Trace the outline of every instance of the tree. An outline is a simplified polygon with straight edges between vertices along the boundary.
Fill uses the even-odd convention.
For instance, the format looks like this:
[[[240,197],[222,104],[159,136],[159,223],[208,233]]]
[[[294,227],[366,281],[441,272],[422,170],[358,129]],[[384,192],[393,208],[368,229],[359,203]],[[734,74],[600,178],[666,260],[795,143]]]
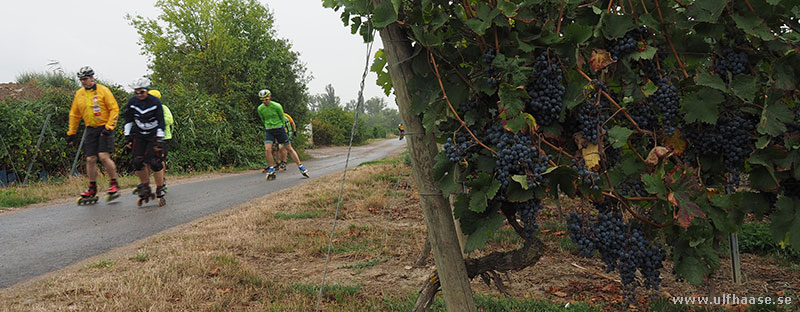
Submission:
[[[307,93],[305,69],[296,52],[291,51],[291,45],[287,40],[276,38],[272,13],[257,0],[159,0],[155,6],[163,11],[157,20],[131,15],[126,16],[140,36],[139,44],[149,59],[153,83],[171,88],[178,86],[189,91],[198,91],[211,94],[235,106],[238,110],[250,112],[258,102],[257,93],[259,89],[270,89],[275,99],[301,124],[307,123]]]
[[[341,101],[339,97],[335,95],[335,91],[332,85],[328,84],[325,88],[325,93],[318,94],[311,97],[309,104],[311,110],[316,112],[335,107],[340,107],[340,103]]]

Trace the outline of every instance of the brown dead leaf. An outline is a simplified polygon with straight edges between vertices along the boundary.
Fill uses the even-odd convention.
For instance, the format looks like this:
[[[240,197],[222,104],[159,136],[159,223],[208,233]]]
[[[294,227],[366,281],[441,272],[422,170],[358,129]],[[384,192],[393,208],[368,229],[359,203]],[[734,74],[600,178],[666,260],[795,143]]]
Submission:
[[[229,292],[230,292],[231,289],[229,288],[225,288],[224,290],[220,288],[217,288],[216,291],[221,294],[225,294]]]
[[[218,275],[220,270],[221,270],[221,267],[218,266],[216,267],[208,273],[209,275],[209,276],[213,277]]]
[[[687,142],[680,137],[680,130],[676,129],[674,135],[664,139],[664,144],[671,148],[676,155],[678,156],[682,156],[687,147]]]
[[[171,298],[169,301],[177,302],[181,300],[181,298],[179,297],[173,297],[175,298]]]
[[[561,291],[557,291],[553,293],[554,295],[559,297],[562,298],[566,297],[567,295],[567,293]]]
[[[658,165],[659,161],[664,158],[669,156],[670,152],[668,148],[661,146],[656,146],[649,152],[648,157],[644,160],[648,165],[652,167]]]
[[[592,70],[596,72],[606,67],[610,64],[614,63],[614,61],[611,56],[611,55],[608,51],[601,49],[593,49],[591,57],[589,60],[589,64]]]
[[[716,195],[720,193],[720,190],[715,188],[706,188],[706,192],[708,201],[711,202],[712,200],[713,195]]]
[[[539,232],[542,234],[546,234],[552,231],[551,229],[544,229]]]
[[[553,235],[557,236],[561,236],[565,234],[567,232],[563,231],[556,231],[558,232],[554,232]]]

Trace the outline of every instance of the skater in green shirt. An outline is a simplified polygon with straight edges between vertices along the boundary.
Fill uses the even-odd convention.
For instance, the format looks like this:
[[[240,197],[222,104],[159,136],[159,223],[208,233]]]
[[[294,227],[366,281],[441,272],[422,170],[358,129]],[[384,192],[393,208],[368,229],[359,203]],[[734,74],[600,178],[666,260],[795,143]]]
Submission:
[[[275,160],[273,156],[272,149],[273,142],[278,142],[279,148],[286,146],[287,151],[292,158],[297,164],[299,169],[304,177],[309,177],[307,169],[302,165],[296,152],[292,147],[287,133],[284,127],[285,118],[283,109],[281,104],[271,100],[271,91],[265,89],[258,92],[259,97],[262,103],[257,108],[259,116],[263,122],[266,130],[264,143],[265,145],[266,159],[269,165],[266,178],[268,180],[274,180],[276,176],[275,173]]]

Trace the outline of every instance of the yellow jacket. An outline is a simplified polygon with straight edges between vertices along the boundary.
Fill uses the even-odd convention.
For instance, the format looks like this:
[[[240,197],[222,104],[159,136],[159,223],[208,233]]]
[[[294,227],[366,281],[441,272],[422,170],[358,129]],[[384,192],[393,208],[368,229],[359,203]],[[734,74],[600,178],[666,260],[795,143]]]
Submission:
[[[97,83],[95,90],[89,90],[82,88],[77,91],[74,97],[70,111],[69,118],[69,128],[67,135],[76,134],[82,117],[86,126],[93,127],[105,126],[105,129],[114,130],[119,112],[119,108],[116,100],[110,90],[106,87]]]

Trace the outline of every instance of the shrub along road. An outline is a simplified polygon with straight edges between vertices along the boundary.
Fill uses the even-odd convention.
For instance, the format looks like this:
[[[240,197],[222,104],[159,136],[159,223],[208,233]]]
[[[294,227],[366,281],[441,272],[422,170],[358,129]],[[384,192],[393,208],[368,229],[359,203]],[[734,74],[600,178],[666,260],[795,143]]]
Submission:
[[[166,229],[179,225],[285,188],[292,187],[305,181],[294,164],[290,164],[285,172],[278,173],[277,180],[266,182],[264,174],[254,171],[194,182],[170,185],[166,206],[159,208],[156,201],[151,201],[141,207],[136,206],[136,196],[125,190],[123,195],[114,202],[108,204],[101,198],[98,204],[90,206],[78,206],[74,203],[27,209],[16,212],[0,215],[0,288],[5,288],[26,280],[61,268],[78,261],[155,234]],[[337,147],[310,151],[316,158],[303,163],[309,170],[312,179],[343,170],[347,152],[346,148]],[[364,162],[383,158],[405,147],[406,141],[393,140],[380,141],[367,145],[353,148],[350,158],[349,168]]]

